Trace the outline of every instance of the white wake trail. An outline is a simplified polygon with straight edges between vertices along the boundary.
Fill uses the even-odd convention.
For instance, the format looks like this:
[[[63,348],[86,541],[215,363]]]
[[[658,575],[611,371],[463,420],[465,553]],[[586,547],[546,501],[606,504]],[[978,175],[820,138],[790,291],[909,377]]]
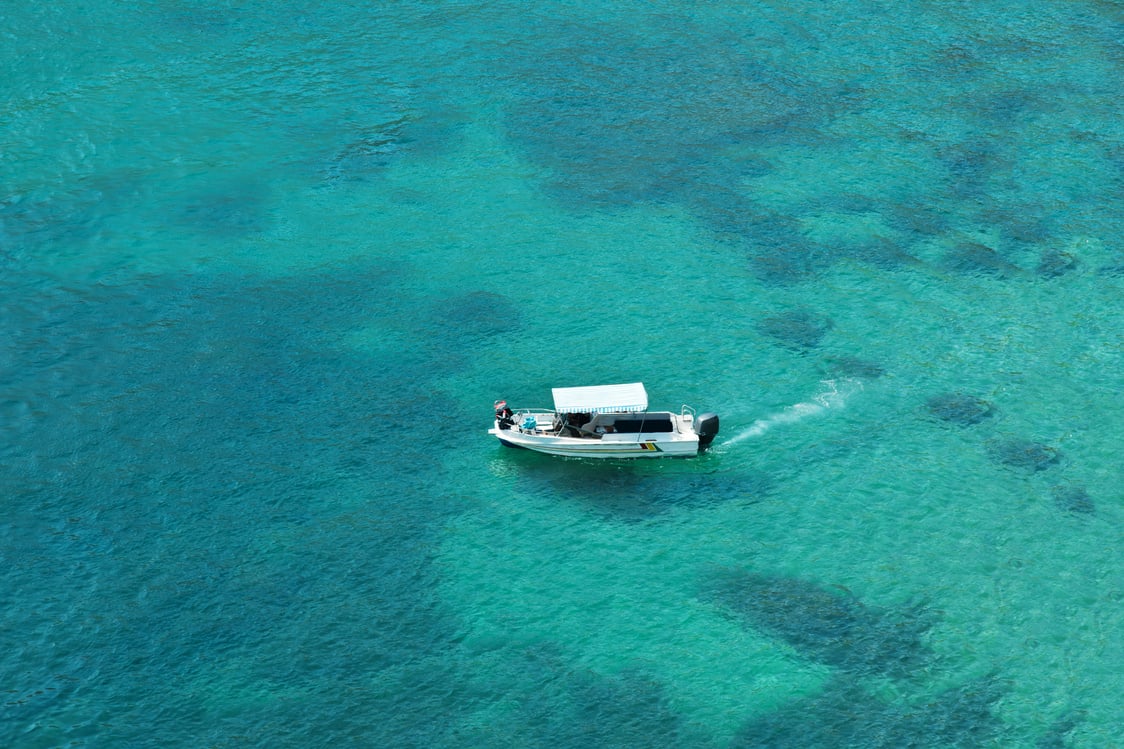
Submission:
[[[778,425],[795,423],[806,418],[844,407],[848,398],[856,392],[862,390],[862,382],[856,379],[832,380],[821,381],[823,389],[808,401],[795,404],[778,413],[773,414],[757,421],[728,440],[722,443],[722,447],[733,445],[761,435]]]

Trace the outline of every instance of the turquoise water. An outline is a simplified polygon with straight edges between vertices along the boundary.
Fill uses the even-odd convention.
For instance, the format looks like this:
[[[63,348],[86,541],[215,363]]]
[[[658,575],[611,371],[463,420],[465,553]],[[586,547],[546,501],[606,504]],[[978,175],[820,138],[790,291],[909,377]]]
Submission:
[[[1120,470],[1124,192],[1124,9],[1109,1],[840,3],[249,3],[91,1],[0,7],[0,497],[0,676],[0,746],[789,747],[1112,747],[1124,722],[1124,567]],[[487,434],[493,400],[548,406],[551,386],[644,380],[654,406],[718,411],[724,425],[712,451],[695,460],[631,464],[566,461],[500,448]]]

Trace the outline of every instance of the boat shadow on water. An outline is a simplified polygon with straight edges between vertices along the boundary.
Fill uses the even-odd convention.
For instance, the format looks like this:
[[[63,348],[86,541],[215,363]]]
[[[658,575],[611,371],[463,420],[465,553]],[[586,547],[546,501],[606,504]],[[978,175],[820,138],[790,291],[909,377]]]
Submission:
[[[756,503],[770,496],[774,489],[774,479],[763,473],[727,470],[718,467],[718,459],[705,455],[693,460],[652,461],[561,458],[521,450],[507,452],[507,467],[514,469],[521,490],[574,502],[593,513],[616,521],[637,522],[658,517],[678,509],[697,508],[724,502]]]

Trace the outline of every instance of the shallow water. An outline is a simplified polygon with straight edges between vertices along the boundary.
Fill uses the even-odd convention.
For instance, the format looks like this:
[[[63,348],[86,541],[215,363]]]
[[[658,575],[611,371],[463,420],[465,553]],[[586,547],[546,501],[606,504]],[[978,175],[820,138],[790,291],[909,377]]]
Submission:
[[[0,269],[0,484],[8,522],[0,524],[1,744],[16,747],[164,745],[1086,747],[1112,746],[1122,720],[1124,567],[1118,547],[1124,505],[1116,449],[1124,424],[1120,398],[1124,134],[1120,121],[1124,15],[1113,2],[829,4],[478,4],[186,3],[61,3],[0,9]],[[633,464],[558,460],[501,448],[486,436],[493,400],[548,406],[551,386],[644,380],[654,406],[718,411],[723,430],[711,451],[695,460]]]

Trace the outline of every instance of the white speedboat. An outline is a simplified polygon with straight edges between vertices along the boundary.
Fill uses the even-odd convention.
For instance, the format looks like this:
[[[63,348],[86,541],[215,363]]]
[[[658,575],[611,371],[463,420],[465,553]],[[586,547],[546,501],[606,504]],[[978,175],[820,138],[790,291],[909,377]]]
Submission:
[[[678,413],[667,411],[649,411],[647,393],[642,383],[562,388],[553,388],[554,409],[532,408],[511,409],[505,401],[496,401],[494,427],[488,431],[508,447],[524,448],[552,455],[589,458],[642,458],[692,456],[707,448],[718,432],[720,418],[712,412],[696,416],[694,409],[684,405]]]

